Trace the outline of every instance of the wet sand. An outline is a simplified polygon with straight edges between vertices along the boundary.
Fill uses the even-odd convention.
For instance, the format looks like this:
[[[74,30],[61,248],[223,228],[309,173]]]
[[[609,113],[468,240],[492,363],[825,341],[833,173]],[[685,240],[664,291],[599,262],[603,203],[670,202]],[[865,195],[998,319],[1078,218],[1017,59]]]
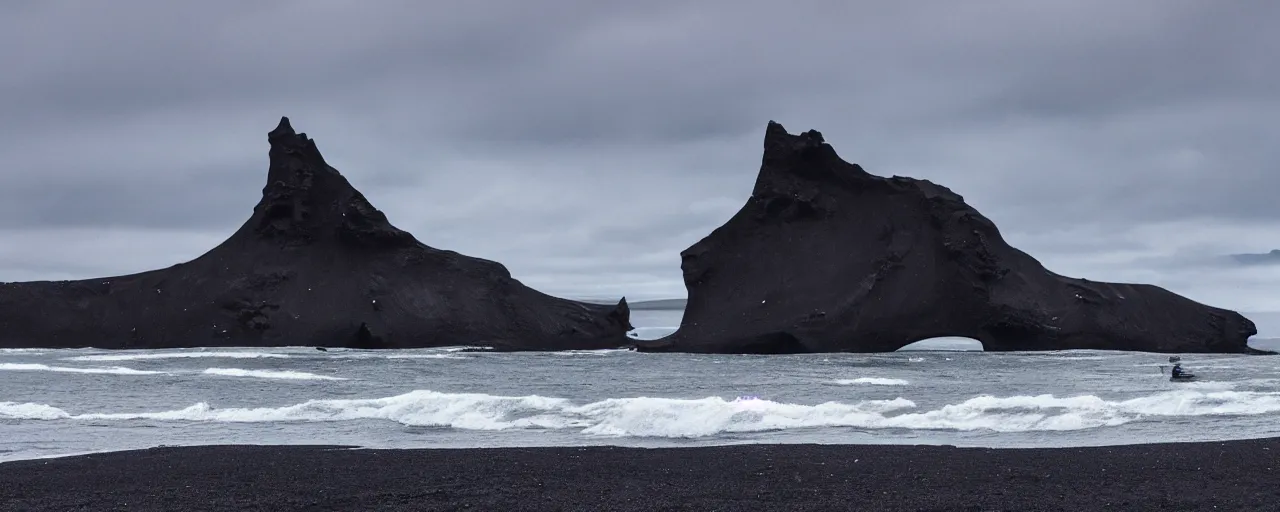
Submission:
[[[1280,438],[1244,441],[1055,449],[987,449],[926,446],[834,445],[747,445],[699,448],[637,449],[608,447],[386,450],[307,446],[225,446],[168,448],[0,463],[0,510],[273,510],[494,510],[501,511],[778,510],[1036,511],[1041,510],[1280,510]]]

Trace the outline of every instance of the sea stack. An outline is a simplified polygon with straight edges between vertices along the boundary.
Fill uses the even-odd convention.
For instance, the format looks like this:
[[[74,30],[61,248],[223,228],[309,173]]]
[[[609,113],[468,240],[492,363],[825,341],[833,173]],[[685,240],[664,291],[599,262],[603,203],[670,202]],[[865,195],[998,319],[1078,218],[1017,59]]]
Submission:
[[[1207,306],[1153,285],[1105,283],[1065,277],[1047,270],[1036,259],[1006,243],[994,223],[964,202],[961,196],[933,182],[903,177],[879,178],[840,158],[817,130],[793,136],[776,122],[767,124],[762,164],[751,198],[728,222],[682,253],[682,268],[689,299],[679,331],[663,339],[638,343],[638,350],[716,353],[885,352],[928,338],[953,336],[977,339],[987,351],[1090,349],[1162,352],[1248,353],[1247,339],[1257,332],[1253,322],[1233,311]]]
[[[396,227],[321,156],[314,141],[292,128],[286,117],[268,134],[270,165],[262,197],[248,221],[219,246],[189,262],[139,274],[74,281],[0,284],[0,347],[144,349],[227,346],[306,346],[366,348],[406,348],[462,345],[489,346],[499,350],[555,350],[612,348],[632,344],[626,299],[613,306],[582,303],[549,296],[523,285],[501,264],[427,246]]]

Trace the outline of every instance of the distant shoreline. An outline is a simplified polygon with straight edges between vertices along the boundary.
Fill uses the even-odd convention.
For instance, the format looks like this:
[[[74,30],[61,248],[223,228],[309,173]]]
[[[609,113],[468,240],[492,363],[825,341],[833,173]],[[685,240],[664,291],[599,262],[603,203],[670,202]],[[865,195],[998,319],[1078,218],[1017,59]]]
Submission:
[[[675,311],[685,310],[687,299],[657,299],[644,301],[628,302],[628,305],[631,310],[652,310]],[[617,303],[616,299],[611,300],[596,298],[580,298],[571,300],[600,305],[613,305]]]
[[[0,480],[7,482],[0,508],[11,510],[125,509],[130,510],[569,510],[934,510],[1272,510],[1280,498],[1280,438],[1235,441],[1037,449],[1013,448],[1001,449],[892,445],[745,445],[687,448],[634,448],[600,447],[378,450],[317,446],[212,446],[165,448],[0,463]]]
[[[681,311],[686,308],[687,299],[662,299],[660,300],[641,301],[630,305],[631,310],[664,310]]]

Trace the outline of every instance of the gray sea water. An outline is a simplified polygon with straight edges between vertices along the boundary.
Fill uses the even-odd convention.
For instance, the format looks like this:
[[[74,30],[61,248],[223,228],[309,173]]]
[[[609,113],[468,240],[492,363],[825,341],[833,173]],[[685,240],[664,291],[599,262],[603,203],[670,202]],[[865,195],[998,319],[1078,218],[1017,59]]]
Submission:
[[[1202,378],[1194,383],[1170,383],[1163,354],[1075,351],[1044,353],[982,353],[971,340],[940,339],[923,342],[895,353],[782,356],[729,356],[646,354],[624,351],[501,354],[460,352],[456,348],[394,351],[318,350],[311,348],[129,351],[79,350],[0,350],[0,461],[169,445],[224,444],[335,444],[390,448],[578,445],[673,446],[749,443],[892,443],[1006,447],[1073,446],[1280,436],[1280,356],[1186,355],[1183,364]],[[661,337],[679,323],[680,311],[635,311],[633,322],[643,338]],[[1258,348],[1280,349],[1280,341],[1255,341]]]

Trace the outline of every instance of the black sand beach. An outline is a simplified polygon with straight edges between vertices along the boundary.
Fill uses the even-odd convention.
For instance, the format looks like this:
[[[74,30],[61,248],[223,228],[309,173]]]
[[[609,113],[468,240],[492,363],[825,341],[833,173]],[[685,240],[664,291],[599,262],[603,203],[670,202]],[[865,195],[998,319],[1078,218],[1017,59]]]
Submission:
[[[1167,510],[1280,510],[1280,439],[1242,441],[1060,449],[970,449],[923,446],[832,445],[749,445],[699,448],[639,449],[600,447],[563,448],[423,450],[371,450],[330,447],[235,446],[164,448],[0,464],[0,507],[4,510],[475,510],[528,511],[713,510],[906,510],[910,511]]]

